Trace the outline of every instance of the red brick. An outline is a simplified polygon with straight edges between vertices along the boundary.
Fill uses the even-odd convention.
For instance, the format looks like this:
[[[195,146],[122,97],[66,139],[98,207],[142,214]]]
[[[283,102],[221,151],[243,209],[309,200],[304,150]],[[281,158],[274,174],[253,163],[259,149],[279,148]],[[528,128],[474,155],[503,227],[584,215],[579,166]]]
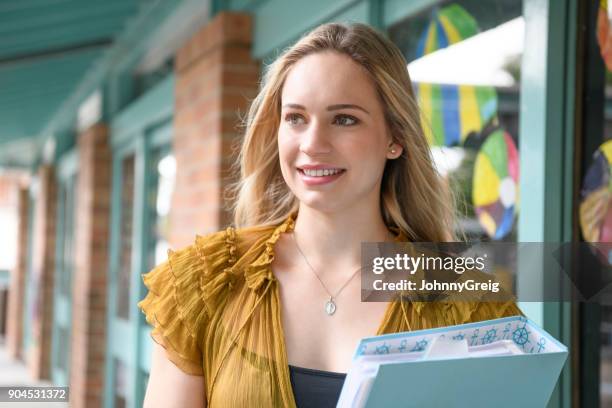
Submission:
[[[7,317],[7,347],[9,355],[13,358],[22,358],[21,348],[23,340],[23,312],[25,293],[25,277],[27,261],[27,234],[28,216],[29,196],[28,189],[14,185],[15,191],[18,224],[17,227],[17,247],[16,262],[15,266],[11,272],[11,280],[9,289],[9,293]]]
[[[40,285],[37,294],[36,304],[38,316],[32,323],[32,334],[34,346],[25,351],[26,362],[34,379],[50,379],[50,367],[49,363],[53,300],[53,278],[55,258],[55,230],[56,204],[55,178],[54,169],[48,165],[43,165],[38,169],[39,187],[36,208],[34,216],[36,221],[34,224],[33,237],[34,242],[32,256],[33,269]]]
[[[240,13],[220,13],[207,25],[190,38],[181,48],[176,57],[176,77],[173,150],[177,161],[177,172],[170,216],[172,225],[170,244],[172,248],[179,248],[193,242],[194,234],[210,232],[223,228],[222,223],[229,219],[223,198],[224,190],[230,180],[230,169],[237,156],[237,148],[244,130],[241,126],[249,105],[259,89],[259,62],[252,59],[251,50],[252,36],[252,24],[250,15]]]
[[[71,373],[71,407],[102,407],[102,397],[97,387],[90,387],[86,384],[102,384],[104,380],[103,364],[92,371],[90,361],[103,361],[105,357],[106,311],[107,275],[111,185],[111,152],[109,144],[108,128],[102,123],[91,127],[79,135],[79,180],[77,188],[77,206],[76,211],[79,216],[76,233],[75,248],[76,259],[73,281],[73,315]]]
[[[250,15],[246,13],[226,12],[222,12],[217,15],[208,25],[204,27],[185,43],[176,56],[176,69],[180,72],[187,68],[216,48],[226,47],[232,44],[242,44],[246,46],[250,46],[252,39],[252,24]]]
[[[239,67],[243,69],[256,67],[258,64],[252,59],[250,47],[241,44],[237,45],[233,44],[228,47],[222,49],[222,55],[224,67],[224,71],[230,68],[235,68]]]

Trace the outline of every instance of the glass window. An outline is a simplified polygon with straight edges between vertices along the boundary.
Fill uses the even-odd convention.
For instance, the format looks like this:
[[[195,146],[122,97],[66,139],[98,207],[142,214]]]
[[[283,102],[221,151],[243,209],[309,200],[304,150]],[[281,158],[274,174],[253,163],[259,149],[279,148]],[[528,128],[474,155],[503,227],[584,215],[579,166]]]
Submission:
[[[37,241],[34,237],[37,226],[36,217],[38,203],[39,179],[35,176],[32,181],[29,192],[28,215],[26,274],[25,280],[26,284],[25,295],[24,317],[23,328],[24,332],[23,337],[23,348],[26,352],[33,343],[33,338],[31,328],[32,323],[35,318],[35,276],[33,266],[33,255],[37,252],[35,247]]]
[[[167,76],[173,72],[174,62],[174,58],[170,57],[161,63],[153,70],[146,70],[146,72],[138,72],[134,74],[132,78],[134,90],[133,99],[137,98],[145,93],[167,77]]]
[[[602,312],[600,328],[601,338],[601,359],[599,371],[600,379],[600,399],[601,407],[612,407],[612,307],[608,306],[606,307],[602,307]]]
[[[3,232],[0,236],[0,270],[13,270],[16,264],[17,256],[17,243],[15,239],[18,229],[18,219],[16,197],[16,189],[8,189],[0,192],[3,196],[3,202],[0,206],[0,227]]]
[[[132,263],[132,242],[133,220],[134,180],[134,173],[135,159],[132,154],[123,160],[122,165],[121,205],[120,212],[120,257],[119,270],[117,284],[117,294],[116,313],[118,317],[129,320],[130,287]]]
[[[60,198],[59,202],[61,214],[61,221],[63,224],[58,244],[61,252],[59,256],[57,275],[57,290],[58,296],[55,301],[55,305],[68,314],[67,316],[55,316],[53,335],[58,337],[54,339],[57,355],[53,356],[53,363],[55,368],[67,375],[69,371],[71,330],[70,331],[71,313],[70,304],[72,296],[72,279],[74,264],[74,257],[75,211],[75,197],[77,174],[60,183]],[[68,306],[64,308],[60,306]]]
[[[63,184],[61,189],[62,191],[63,216],[64,224],[63,235],[62,256],[59,283],[58,281],[60,295],[71,298],[71,288],[72,276],[74,265],[74,244],[75,222],[75,193],[77,178],[74,174],[69,180],[67,184]]]
[[[70,329],[63,326],[59,326],[57,330],[58,340],[58,355],[56,360],[59,369],[64,373],[68,373],[69,369],[69,361],[71,340],[71,336]]]
[[[147,214],[146,255],[146,263],[144,267],[146,272],[167,259],[167,252],[169,248],[169,215],[171,204],[171,198],[175,183],[176,165],[175,159],[168,146],[153,150],[147,171],[147,176],[148,183],[146,195],[147,199]],[[140,368],[137,381],[140,387],[139,395],[144,397],[149,377],[148,371]],[[150,342],[149,328],[142,315],[141,326],[147,328],[146,334],[140,338],[145,342]],[[147,291],[142,283],[142,291]]]
[[[149,173],[152,175],[150,188],[148,190],[148,208],[150,212],[149,219],[149,232],[148,237],[150,237],[147,259],[148,260],[147,271],[167,259],[167,251],[169,248],[169,215],[170,210],[172,193],[174,188],[176,169],[176,164],[174,156],[166,149],[159,149],[154,151],[153,155],[152,166]]]
[[[461,0],[457,1],[443,1],[390,27],[389,36],[401,49],[408,62],[408,69],[422,113],[424,130],[431,147],[434,160],[439,171],[451,186],[457,198],[460,212],[459,235],[471,240],[516,240],[516,224],[519,199],[519,174],[518,143],[520,65],[523,50],[524,22],[522,15],[522,2],[517,0],[500,0],[490,1]]]
[[[69,193],[67,185],[62,184],[60,188],[61,194],[60,202],[62,206],[62,219],[64,223],[63,228],[62,244],[62,251],[61,258],[59,261],[60,268],[59,270],[58,289],[60,296],[69,296],[69,291],[67,287],[66,276],[67,268],[69,261],[67,255],[69,245],[67,232],[69,227],[70,222],[69,203],[68,205],[69,197]]]
[[[140,377],[142,382],[141,384],[142,390],[146,390],[146,389],[148,385],[149,377],[149,373],[143,370],[141,370],[140,373]]]
[[[583,108],[578,118],[581,134],[578,140],[581,145],[577,152],[581,155],[581,178],[578,217],[582,239],[587,242],[612,242],[612,109],[612,13],[612,3],[603,0],[590,2],[579,2],[583,19],[579,31],[579,49],[583,50],[584,56],[579,61],[577,72],[582,73],[582,94],[576,94],[583,101],[577,101],[576,106]],[[581,359],[588,377],[581,386],[582,399],[581,403],[586,406],[612,407],[612,306],[592,303],[581,305]],[[589,335],[598,332],[600,336]]]
[[[114,408],[125,408],[127,405],[127,390],[128,386],[127,382],[129,373],[127,368],[120,359],[115,359],[114,362],[115,373],[114,394]]]

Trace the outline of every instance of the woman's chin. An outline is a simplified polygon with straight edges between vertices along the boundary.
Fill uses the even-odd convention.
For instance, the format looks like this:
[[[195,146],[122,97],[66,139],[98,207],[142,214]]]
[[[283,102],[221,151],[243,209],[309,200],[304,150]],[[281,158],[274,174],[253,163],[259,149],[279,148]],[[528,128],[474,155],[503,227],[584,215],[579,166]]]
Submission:
[[[320,192],[307,192],[309,193],[297,195],[301,206],[305,206],[311,209],[324,213],[332,213],[340,211],[350,206],[351,200],[343,198],[338,193]]]

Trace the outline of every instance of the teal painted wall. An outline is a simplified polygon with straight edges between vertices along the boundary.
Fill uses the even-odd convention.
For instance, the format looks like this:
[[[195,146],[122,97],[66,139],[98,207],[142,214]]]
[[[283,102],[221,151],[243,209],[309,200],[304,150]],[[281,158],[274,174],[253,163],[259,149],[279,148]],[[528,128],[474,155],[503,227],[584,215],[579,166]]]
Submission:
[[[262,1],[231,0],[224,2],[222,8],[226,10],[245,11],[253,13],[254,31],[254,38],[253,57],[265,61],[272,59],[288,46],[309,30],[321,24],[334,21],[343,22],[357,22],[366,23],[381,29],[389,26],[408,16],[436,3],[434,0],[415,0],[409,1],[395,0],[389,1],[367,0],[345,0],[329,1],[325,0],[299,1],[266,0]]]

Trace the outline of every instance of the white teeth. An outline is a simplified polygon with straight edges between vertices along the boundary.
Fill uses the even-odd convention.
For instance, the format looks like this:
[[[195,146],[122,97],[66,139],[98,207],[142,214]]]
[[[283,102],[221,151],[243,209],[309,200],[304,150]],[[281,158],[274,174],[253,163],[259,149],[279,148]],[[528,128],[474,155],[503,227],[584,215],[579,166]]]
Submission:
[[[333,175],[338,173],[341,172],[341,169],[319,169],[315,170],[309,169],[303,169],[303,172],[307,175],[313,177],[317,177]]]

